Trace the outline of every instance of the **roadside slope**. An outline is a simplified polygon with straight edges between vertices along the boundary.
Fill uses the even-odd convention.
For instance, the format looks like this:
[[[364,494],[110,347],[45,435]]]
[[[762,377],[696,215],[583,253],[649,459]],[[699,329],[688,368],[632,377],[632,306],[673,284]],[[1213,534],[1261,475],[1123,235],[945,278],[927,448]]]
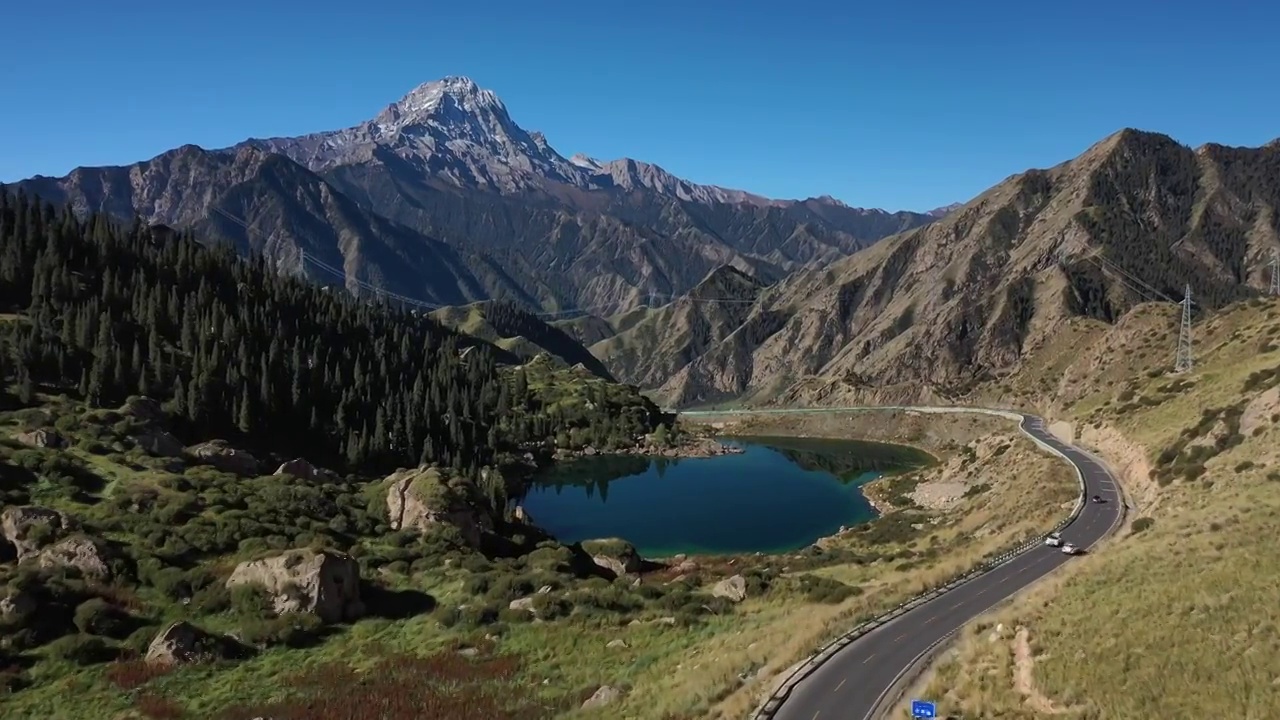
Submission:
[[[1197,365],[1193,372],[1172,378],[1164,374],[1177,332],[1171,318],[1145,317],[1078,346],[1075,361],[1048,383],[1067,389],[1056,416],[1072,423],[1073,434],[1117,468],[1137,507],[1123,543],[1081,562],[1022,601],[973,625],[916,694],[940,700],[940,713],[1028,718],[1054,713],[1062,718],[1139,717],[1157,706],[1168,717],[1280,717],[1276,667],[1280,667],[1280,614],[1273,600],[1280,592],[1280,571],[1271,544],[1280,523],[1280,301],[1261,300],[1233,305],[1196,324]],[[1015,389],[1027,392],[1049,378],[1014,377]],[[1102,358],[1110,358],[1093,374],[1085,371]]]

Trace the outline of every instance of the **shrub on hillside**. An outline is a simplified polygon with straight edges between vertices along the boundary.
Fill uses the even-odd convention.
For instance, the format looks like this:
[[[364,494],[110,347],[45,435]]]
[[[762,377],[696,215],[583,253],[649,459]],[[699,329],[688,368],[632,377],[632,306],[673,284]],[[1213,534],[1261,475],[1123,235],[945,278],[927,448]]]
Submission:
[[[1135,534],[1146,531],[1154,525],[1154,519],[1149,517],[1141,517],[1134,520],[1132,524],[1132,532]]]
[[[66,660],[78,665],[85,666],[111,661],[118,656],[118,650],[110,646],[100,638],[88,635],[68,635],[51,642],[46,649],[50,656]]]

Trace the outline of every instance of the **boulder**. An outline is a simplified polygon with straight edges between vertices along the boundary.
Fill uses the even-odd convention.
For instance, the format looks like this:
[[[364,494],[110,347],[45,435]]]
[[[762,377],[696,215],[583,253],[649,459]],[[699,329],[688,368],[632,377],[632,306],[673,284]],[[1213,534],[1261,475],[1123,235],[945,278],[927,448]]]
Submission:
[[[596,692],[587,700],[581,705],[582,709],[589,709],[603,707],[612,704],[622,697],[622,691],[616,688],[606,685],[598,688]]]
[[[244,584],[259,586],[272,596],[275,612],[312,612],[327,623],[358,619],[365,612],[360,597],[359,564],[355,559],[343,553],[302,549],[263,559],[239,563],[225,584],[229,588]]]
[[[111,579],[112,572],[106,561],[110,554],[99,540],[85,536],[73,536],[65,539],[40,551],[37,557],[39,565],[44,568],[71,567],[79,571],[83,577],[104,580]]]
[[[719,582],[714,586],[712,592],[713,596],[725,598],[735,603],[743,601],[746,597],[747,591],[745,578],[741,575],[734,575]]]
[[[160,422],[166,420],[166,414],[158,401],[145,396],[129,397],[120,409],[121,414],[149,423]]]
[[[37,611],[37,605],[35,598],[28,593],[20,591],[12,591],[0,599],[0,622],[17,624],[24,621]]]
[[[248,452],[231,447],[225,440],[216,439],[193,446],[187,450],[191,456],[220,470],[244,476],[256,476],[261,469],[258,460]]]
[[[220,659],[227,656],[230,643],[227,639],[211,634],[185,621],[178,621],[170,624],[156,636],[150,644],[145,656],[145,662],[150,665],[165,666],[203,662]]]
[[[690,560],[683,560],[677,564],[674,568],[679,574],[686,575],[698,571],[700,567],[696,561]]]
[[[525,597],[514,600],[509,603],[509,610],[523,610],[532,613],[536,612],[533,605],[534,601],[534,597]]]
[[[530,525],[534,524],[534,522],[529,514],[522,505],[517,505],[513,511],[513,518],[515,522]]]
[[[584,551],[589,554],[597,565],[610,571],[619,576],[640,571],[643,566],[643,560],[632,544],[620,538],[608,538],[583,541],[581,545]]]
[[[182,456],[184,448],[181,442],[174,436],[168,432],[163,430],[152,428],[131,438],[134,444],[148,454],[159,457],[168,458],[177,458]]]
[[[465,481],[450,482],[441,470],[431,467],[408,470],[400,470],[388,477],[387,503],[391,529],[398,530],[411,528],[426,531],[437,525],[444,524],[456,527],[467,543],[478,548],[484,533],[493,530],[492,518],[478,508],[478,500]]]
[[[290,475],[302,479],[314,482],[334,481],[338,478],[337,474],[329,470],[314,465],[303,458],[295,458],[280,465],[273,475]]]
[[[50,429],[37,429],[32,431],[21,433],[15,436],[15,440],[22,444],[30,447],[43,448],[61,448],[66,444],[64,439],[57,431]]]
[[[73,528],[72,520],[62,512],[38,506],[8,506],[0,514],[0,532],[16,551],[18,561],[34,555],[43,547]]]

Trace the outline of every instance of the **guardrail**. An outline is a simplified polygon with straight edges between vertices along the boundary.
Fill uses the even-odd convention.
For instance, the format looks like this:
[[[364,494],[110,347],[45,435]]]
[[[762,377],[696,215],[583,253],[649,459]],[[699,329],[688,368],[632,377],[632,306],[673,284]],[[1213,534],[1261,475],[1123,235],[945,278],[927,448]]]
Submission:
[[[1043,543],[1045,535],[1039,535],[982,561],[975,567],[958,575],[946,583],[900,604],[888,612],[863,623],[822,647],[804,663],[791,673],[787,678],[753,714],[753,720],[771,720],[798,684],[832,656],[864,635],[894,620],[907,612],[995,569]],[[1061,532],[1079,517],[1087,500],[1087,489],[1081,469],[1061,451],[1036,437],[1025,428],[1033,418],[1011,411],[976,408],[960,408],[887,406],[872,408],[828,408],[804,410],[762,411],[766,413],[883,411],[910,411],[935,414],[958,413],[970,413],[994,415],[1019,420],[1019,430],[1042,449],[1068,462],[1076,473],[1079,489],[1079,494],[1070,514],[1049,532]],[[895,680],[894,685],[900,683],[903,675],[950,637],[949,635],[940,639],[928,648]],[[701,414],[742,414],[729,412],[706,412]]]

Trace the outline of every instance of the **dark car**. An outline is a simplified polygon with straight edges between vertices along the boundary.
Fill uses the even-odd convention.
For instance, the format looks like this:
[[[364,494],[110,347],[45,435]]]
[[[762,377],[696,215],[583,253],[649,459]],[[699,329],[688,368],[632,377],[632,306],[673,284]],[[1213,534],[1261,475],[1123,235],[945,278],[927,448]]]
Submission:
[[[1092,495],[1092,502],[1097,503],[1103,503],[1104,501],[1102,497],[1098,495],[1094,495],[1093,497]]]

